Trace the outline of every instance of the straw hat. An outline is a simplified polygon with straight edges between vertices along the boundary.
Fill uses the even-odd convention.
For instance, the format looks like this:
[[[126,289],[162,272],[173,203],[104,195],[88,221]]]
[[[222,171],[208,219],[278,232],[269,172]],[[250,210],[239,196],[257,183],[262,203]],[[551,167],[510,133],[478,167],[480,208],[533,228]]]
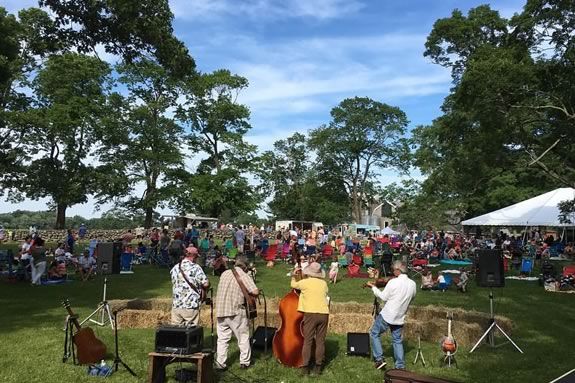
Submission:
[[[321,278],[325,278],[325,271],[322,270],[320,264],[316,262],[312,262],[312,263],[307,266],[307,267],[303,269],[303,274],[304,274],[311,277]]]

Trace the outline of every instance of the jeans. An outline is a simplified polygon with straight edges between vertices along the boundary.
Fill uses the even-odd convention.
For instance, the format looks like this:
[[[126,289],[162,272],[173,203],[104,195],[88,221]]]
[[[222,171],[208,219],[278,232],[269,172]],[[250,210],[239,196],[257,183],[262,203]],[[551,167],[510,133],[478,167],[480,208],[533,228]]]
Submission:
[[[402,330],[403,326],[397,325],[391,325],[386,322],[381,315],[378,314],[370,330],[370,337],[372,349],[372,355],[375,361],[384,360],[383,351],[380,336],[383,333],[389,328],[392,336],[392,343],[394,352],[395,368],[405,368],[404,351],[402,341]]]

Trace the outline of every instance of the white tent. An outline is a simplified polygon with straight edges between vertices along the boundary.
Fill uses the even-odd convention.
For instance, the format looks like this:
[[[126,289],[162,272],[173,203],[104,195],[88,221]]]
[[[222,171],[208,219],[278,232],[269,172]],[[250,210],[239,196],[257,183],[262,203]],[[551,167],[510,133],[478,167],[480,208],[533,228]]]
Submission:
[[[384,235],[395,235],[400,234],[399,232],[395,231],[390,227],[388,226],[381,230],[381,233]]]
[[[575,199],[575,189],[571,188],[560,188],[495,211],[467,220],[460,222],[465,226],[520,226],[524,227],[531,226],[573,226],[573,224],[566,224],[560,223],[558,217],[560,212],[557,205],[563,201]]]

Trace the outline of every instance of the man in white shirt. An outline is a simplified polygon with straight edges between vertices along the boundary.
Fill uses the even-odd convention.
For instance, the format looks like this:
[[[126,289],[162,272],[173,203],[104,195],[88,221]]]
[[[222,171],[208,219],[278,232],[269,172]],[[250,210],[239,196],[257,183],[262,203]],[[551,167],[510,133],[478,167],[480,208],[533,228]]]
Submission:
[[[375,361],[375,366],[378,370],[387,366],[384,358],[380,335],[388,329],[391,331],[394,354],[395,366],[396,369],[405,369],[404,352],[402,341],[402,330],[405,320],[406,313],[410,303],[415,296],[416,292],[416,284],[413,280],[409,279],[406,273],[407,269],[404,263],[400,261],[395,261],[392,266],[393,273],[395,277],[389,281],[382,292],[370,282],[367,283],[372,289],[375,296],[385,302],[384,307],[374,320],[374,322],[370,330],[370,336],[372,348],[372,355]]]

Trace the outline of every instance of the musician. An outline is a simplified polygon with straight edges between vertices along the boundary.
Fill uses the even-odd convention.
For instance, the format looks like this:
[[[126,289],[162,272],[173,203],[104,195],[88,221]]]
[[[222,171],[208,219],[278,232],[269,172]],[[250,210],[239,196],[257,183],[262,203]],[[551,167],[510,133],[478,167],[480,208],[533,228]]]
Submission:
[[[184,258],[171,269],[170,273],[173,286],[173,301],[171,315],[171,322],[176,325],[191,326],[197,326],[199,322],[199,311],[201,303],[201,290],[209,287],[209,282],[207,277],[203,270],[196,262],[198,256],[198,252],[197,248],[191,246],[186,248]]]
[[[372,348],[372,355],[375,361],[375,368],[380,369],[385,368],[386,364],[384,359],[380,336],[383,333],[389,328],[391,332],[395,363],[395,368],[400,369],[405,369],[403,344],[402,343],[402,331],[408,306],[416,294],[416,285],[414,281],[408,278],[405,264],[401,261],[395,261],[392,265],[392,270],[395,277],[388,282],[383,291],[381,291],[371,282],[366,283],[372,290],[375,296],[386,303],[375,319],[370,331],[370,336]]]
[[[316,374],[321,374],[325,356],[325,339],[327,331],[329,314],[328,297],[327,299],[328,288],[325,278],[325,272],[321,270],[321,266],[318,262],[313,262],[303,269],[303,275],[309,277],[304,279],[298,280],[297,274],[291,279],[291,287],[300,291],[298,306],[298,311],[304,312],[303,327],[303,332],[304,342],[302,351],[303,365],[301,366],[303,375],[308,375],[310,372],[311,349],[315,339],[315,365],[312,370]]]
[[[215,301],[215,310],[217,314],[217,332],[216,369],[224,371],[227,367],[227,363],[228,345],[232,337],[232,333],[236,337],[240,351],[240,368],[245,369],[249,368],[251,361],[251,351],[249,339],[249,323],[246,311],[245,299],[237,279],[231,269],[222,273],[218,286]],[[250,295],[255,296],[259,295],[259,290],[252,279],[248,274],[247,262],[244,257],[237,257],[234,268],[238,277],[241,281]]]

